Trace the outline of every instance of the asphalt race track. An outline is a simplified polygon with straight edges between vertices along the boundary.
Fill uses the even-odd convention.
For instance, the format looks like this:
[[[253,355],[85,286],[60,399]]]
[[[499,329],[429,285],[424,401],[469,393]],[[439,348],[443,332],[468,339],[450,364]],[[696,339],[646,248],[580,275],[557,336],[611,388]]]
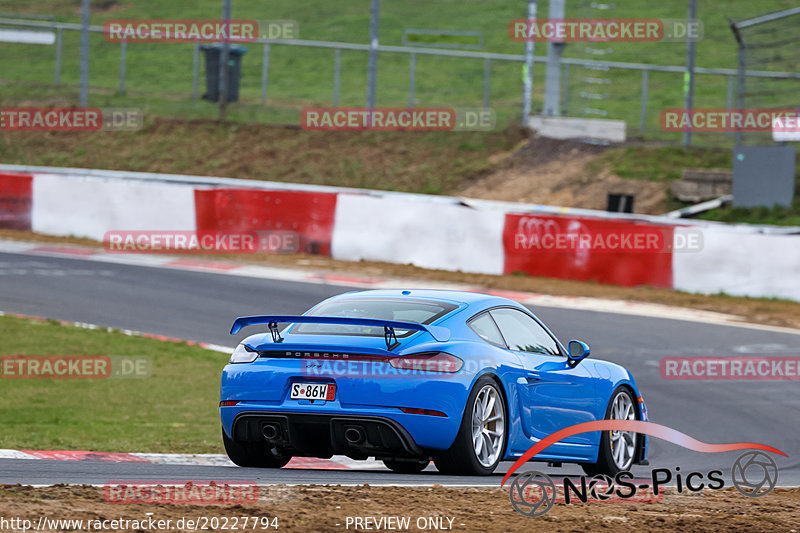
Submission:
[[[592,356],[624,364],[634,374],[646,400],[651,421],[666,425],[707,443],[760,442],[782,450],[788,457],[776,457],[780,485],[800,486],[800,398],[795,381],[666,381],[659,376],[659,360],[666,356],[797,355],[800,351],[800,335],[735,327],[607,313],[539,307],[534,310],[564,342],[577,337],[592,346]],[[353,289],[344,286],[278,281],[35,255],[0,253],[0,311],[92,323],[230,346],[249,334],[247,330],[234,337],[227,333],[235,316],[254,314],[297,314],[325,297]],[[0,483],[48,484],[53,483],[101,483],[117,479],[159,479],[182,480],[223,479],[254,480],[264,484],[431,484],[456,485],[499,485],[500,475],[482,478],[440,476],[434,470],[417,475],[403,475],[380,471],[278,470],[241,469],[229,467],[0,459]],[[650,468],[677,468],[683,473],[721,469],[728,485],[731,465],[740,452],[709,454],[694,452],[664,441],[651,438],[650,467],[635,467],[634,474],[650,477]],[[575,464],[556,469],[534,462],[529,468],[557,475],[577,474],[582,471]]]

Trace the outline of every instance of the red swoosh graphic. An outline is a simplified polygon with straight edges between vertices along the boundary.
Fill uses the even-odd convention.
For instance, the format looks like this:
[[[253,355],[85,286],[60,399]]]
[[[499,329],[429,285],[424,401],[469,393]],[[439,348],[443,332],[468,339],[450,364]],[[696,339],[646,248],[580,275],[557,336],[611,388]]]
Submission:
[[[715,453],[747,449],[758,449],[775,453],[785,456],[787,455],[778,449],[763,444],[753,443],[710,444],[699,441],[687,435],[669,427],[650,422],[635,420],[602,420],[577,424],[560,430],[546,437],[533,446],[520,457],[512,466],[501,482],[502,487],[508,479],[519,467],[549,446],[561,440],[574,435],[587,432],[613,430],[630,431],[651,436],[677,444],[691,450],[706,453]]]

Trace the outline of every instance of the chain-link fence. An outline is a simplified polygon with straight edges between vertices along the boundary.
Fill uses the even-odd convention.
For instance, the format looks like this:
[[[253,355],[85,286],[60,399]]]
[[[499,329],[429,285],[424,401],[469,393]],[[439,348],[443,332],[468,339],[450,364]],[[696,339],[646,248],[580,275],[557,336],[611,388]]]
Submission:
[[[731,27],[738,46],[738,59],[740,72],[737,85],[737,106],[743,108],[797,108],[800,112],[800,79],[793,76],[783,76],[780,72],[797,72],[800,65],[800,8],[793,8],[731,23]],[[744,132],[738,136],[740,141],[749,144],[763,144],[772,142],[772,134],[764,132]],[[744,72],[754,68],[776,72],[772,77],[747,77]]]
[[[509,40],[508,22],[525,14],[525,2],[447,3],[435,8],[423,0],[382,0],[377,105],[391,107],[411,106],[489,107],[496,111],[498,127],[518,123],[522,108],[523,44]],[[369,12],[369,2],[360,3],[357,11],[330,10],[326,26],[315,20],[299,20],[301,40],[259,40],[245,45],[249,49],[243,60],[239,103],[229,108],[229,119],[276,123],[297,123],[304,106],[364,106],[366,97]],[[561,113],[568,116],[626,120],[629,138],[639,136],[678,142],[682,134],[663,132],[659,120],[662,109],[684,107],[685,43],[570,43],[561,62]],[[190,43],[111,43],[103,37],[102,26],[94,25],[90,37],[90,105],[141,107],[148,115],[187,117],[216,117],[217,107],[202,101],[204,65],[197,46]],[[0,104],[74,105],[77,101],[80,25],[49,21],[0,18],[0,27],[53,32],[53,45],[0,42],[0,78],[4,83]],[[742,30],[746,42],[752,42],[745,68],[749,106],[761,97],[763,104],[791,105],[791,89],[800,79],[790,43],[781,51],[780,39],[799,33],[788,19],[761,23]],[[730,53],[729,68],[696,68],[695,107],[737,108],[735,55]],[[568,17],[674,17],[686,10],[675,11],[675,3],[639,6],[583,1],[566,4]],[[532,104],[533,114],[543,109],[546,44],[537,42]],[[460,36],[448,35],[448,47],[428,46],[441,30],[477,36],[484,49],[476,50],[474,45],[460,49],[452,44]],[[707,29],[707,49],[732,51],[730,31],[724,19],[724,35]],[[733,135],[711,134],[695,135],[695,144],[732,144]],[[235,18],[263,19],[268,10],[236,4]],[[168,3],[145,8],[148,17],[165,19],[175,16]],[[277,0],[273,12],[280,18],[291,18],[297,7]],[[769,27],[779,23],[788,27],[771,40]],[[738,2],[733,14],[753,9]],[[217,6],[202,16],[220,15]],[[540,13],[546,14],[547,1],[540,1]],[[703,66],[705,54],[700,50],[697,62]],[[417,37],[409,41],[409,29],[415,29]],[[725,17],[715,10],[706,16]],[[93,16],[93,23],[109,16]],[[179,16],[200,18],[199,13]]]

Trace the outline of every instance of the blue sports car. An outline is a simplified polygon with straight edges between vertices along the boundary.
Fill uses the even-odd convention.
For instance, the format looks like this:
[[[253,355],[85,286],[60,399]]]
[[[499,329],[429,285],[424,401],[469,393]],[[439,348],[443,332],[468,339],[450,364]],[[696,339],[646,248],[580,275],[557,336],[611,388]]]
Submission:
[[[221,376],[220,409],[224,445],[230,459],[239,466],[280,468],[294,456],[329,458],[336,453],[356,459],[380,458],[390,470],[407,473],[419,472],[433,460],[440,473],[482,475],[491,474],[501,460],[515,460],[539,440],[569,425],[602,419],[647,420],[646,406],[630,372],[615,363],[586,359],[590,348],[581,341],[570,340],[568,350],[528,308],[508,299],[479,293],[437,290],[374,290],[346,293],[324,300],[300,316],[275,315],[238,317],[231,328],[232,335],[249,325],[266,324],[269,331],[249,336],[236,347]],[[591,475],[629,470],[632,464],[646,464],[647,436],[615,431],[578,434],[548,447],[535,459],[556,464],[577,462]]]

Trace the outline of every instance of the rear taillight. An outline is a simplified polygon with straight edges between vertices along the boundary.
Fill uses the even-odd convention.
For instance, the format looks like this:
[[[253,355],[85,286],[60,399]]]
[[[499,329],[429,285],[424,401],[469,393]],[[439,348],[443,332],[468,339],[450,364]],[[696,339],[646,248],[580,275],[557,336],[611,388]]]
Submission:
[[[237,405],[238,403],[238,401],[221,401],[219,405],[220,407],[233,406]]]
[[[429,352],[402,356],[390,359],[390,365],[396,369],[433,372],[439,372],[454,373],[459,371],[463,365],[463,361],[457,357],[445,352]]]
[[[427,409],[411,408],[405,408],[401,407],[400,410],[405,413],[410,414],[416,414],[433,416],[446,417],[445,413],[439,411]]]
[[[229,361],[232,364],[251,363],[256,360],[259,356],[258,352],[244,344],[238,344],[232,354]]]

